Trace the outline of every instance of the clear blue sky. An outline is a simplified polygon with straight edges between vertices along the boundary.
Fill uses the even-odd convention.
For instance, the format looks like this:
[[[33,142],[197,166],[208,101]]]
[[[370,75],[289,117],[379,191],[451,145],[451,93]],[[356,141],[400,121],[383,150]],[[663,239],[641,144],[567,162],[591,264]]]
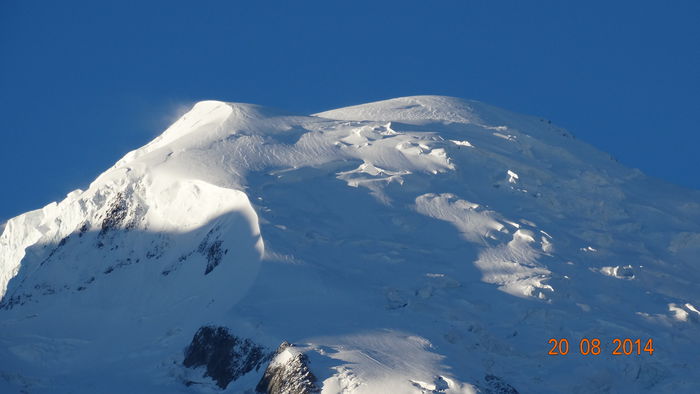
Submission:
[[[139,147],[162,131],[180,107],[204,98],[257,103],[304,113],[399,96],[422,94],[439,94],[475,99],[519,112],[545,117],[619,159],[622,163],[678,184],[700,190],[700,1],[439,1],[403,2],[326,1],[322,2],[164,1],[57,1],[1,0],[0,7],[0,166],[3,176],[0,204],[0,221],[60,198],[74,188],[82,188],[129,150]]]

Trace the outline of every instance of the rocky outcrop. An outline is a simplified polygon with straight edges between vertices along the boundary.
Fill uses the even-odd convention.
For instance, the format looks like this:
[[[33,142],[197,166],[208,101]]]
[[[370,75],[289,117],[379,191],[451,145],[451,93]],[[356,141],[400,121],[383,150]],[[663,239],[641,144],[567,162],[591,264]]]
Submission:
[[[213,227],[207,234],[198,247],[197,251],[206,258],[207,262],[206,268],[204,274],[207,275],[213,271],[221,262],[224,256],[228,253],[228,249],[222,248],[223,241],[217,238],[220,231],[218,227]]]
[[[220,388],[226,388],[231,382],[236,380],[250,371],[257,370],[272,358],[273,354],[250,340],[232,335],[226,327],[203,326],[196,332],[191,343],[185,350],[184,366],[189,368],[206,367],[204,376],[212,378]]]
[[[318,393],[319,389],[316,385],[316,378],[309,369],[309,360],[307,356],[285,341],[280,346],[276,352],[274,357],[266,369],[263,377],[256,387],[257,393],[270,394],[307,394]]]
[[[109,231],[118,228],[126,220],[128,212],[128,204],[122,192],[118,192],[113,201],[111,202],[102,222],[99,236],[101,237],[108,233]]]
[[[517,390],[512,386],[499,377],[494,375],[489,374],[484,377],[484,384],[481,388],[484,393],[495,394],[519,394],[518,390]]]

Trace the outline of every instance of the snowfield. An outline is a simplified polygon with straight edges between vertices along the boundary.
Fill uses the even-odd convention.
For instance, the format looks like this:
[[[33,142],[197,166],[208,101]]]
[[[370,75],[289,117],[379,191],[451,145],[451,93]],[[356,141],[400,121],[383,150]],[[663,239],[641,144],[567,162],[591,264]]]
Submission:
[[[628,168],[544,119],[516,114],[475,101],[416,95],[301,116],[255,105],[209,101],[200,102],[148,145],[128,153],[84,190],[71,191],[64,200],[6,221],[0,238],[0,392],[7,393],[397,393],[700,393],[700,192],[665,183]],[[615,355],[615,339],[652,340],[654,351]],[[579,345],[582,338],[601,340],[600,355],[582,355]],[[567,355],[550,355],[550,338],[569,340]]]

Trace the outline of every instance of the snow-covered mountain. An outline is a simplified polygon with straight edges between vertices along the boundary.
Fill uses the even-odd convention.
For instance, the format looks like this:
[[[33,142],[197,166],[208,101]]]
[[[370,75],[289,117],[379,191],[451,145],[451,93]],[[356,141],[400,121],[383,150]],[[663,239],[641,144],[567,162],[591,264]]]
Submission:
[[[55,393],[214,393],[421,393],[700,392],[700,193],[664,183],[623,165],[544,119],[516,114],[477,102],[445,97],[417,95],[302,116],[254,105],[207,101],[199,103],[155,140],[127,155],[100,176],[87,189],[71,192],[64,200],[8,220],[0,240],[0,392]],[[564,351],[562,339],[569,340],[568,355],[548,355],[554,344]]]

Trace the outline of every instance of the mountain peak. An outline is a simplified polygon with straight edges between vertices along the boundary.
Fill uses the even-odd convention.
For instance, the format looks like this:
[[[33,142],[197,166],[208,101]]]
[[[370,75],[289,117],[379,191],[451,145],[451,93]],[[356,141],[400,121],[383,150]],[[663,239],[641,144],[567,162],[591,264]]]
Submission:
[[[129,153],[84,190],[73,191],[64,200],[8,220],[0,238],[0,391],[81,391],[209,392],[224,389],[230,392],[312,390],[355,393],[399,392],[403,393],[542,392],[545,381],[557,392],[626,391],[698,391],[694,371],[700,328],[697,256],[700,250],[700,205],[697,192],[666,187],[623,165],[543,119],[509,112],[483,103],[442,96],[410,96],[300,116],[256,105],[201,101],[150,143]],[[612,357],[614,338],[649,341],[661,351]],[[578,356],[579,340],[601,339],[601,356]],[[549,356],[550,338],[569,340],[571,355]],[[576,375],[551,373],[566,370]]]

